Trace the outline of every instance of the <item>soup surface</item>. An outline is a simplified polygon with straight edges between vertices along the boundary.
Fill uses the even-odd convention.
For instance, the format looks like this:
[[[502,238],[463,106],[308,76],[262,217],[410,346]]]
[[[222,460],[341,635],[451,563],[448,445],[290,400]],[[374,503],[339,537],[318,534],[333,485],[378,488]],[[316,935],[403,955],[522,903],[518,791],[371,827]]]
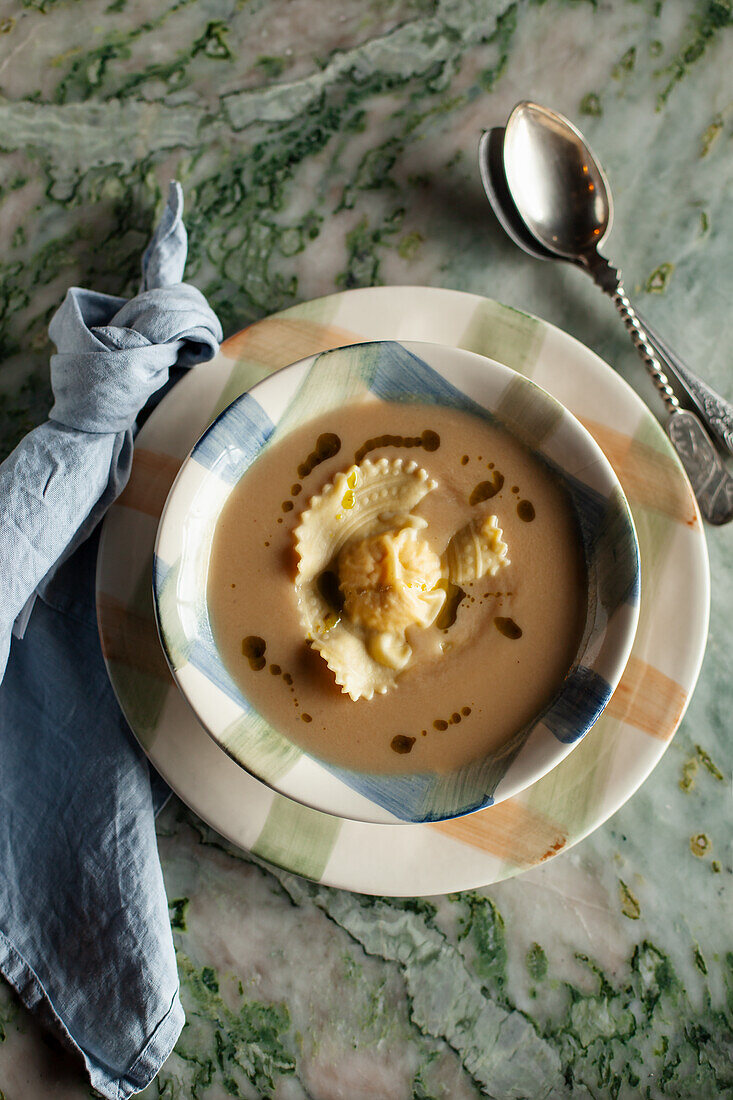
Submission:
[[[468,414],[439,406],[397,405],[369,399],[310,421],[264,451],[230,493],[215,530],[206,593],[215,640],[225,664],[247,698],[272,726],[316,757],[346,767],[377,772],[449,771],[500,748],[551,701],[577,653],[586,612],[586,580],[579,530],[569,499],[558,479],[512,433]],[[296,601],[294,531],[308,503],[338,473],[368,457],[416,460],[438,484],[413,510],[428,522],[423,535],[439,556],[454,533],[470,521],[496,514],[511,561],[495,574],[460,586],[450,584],[438,619],[429,627],[407,627],[414,658],[388,693],[354,701],[339,688],[321,656],[307,644]]]

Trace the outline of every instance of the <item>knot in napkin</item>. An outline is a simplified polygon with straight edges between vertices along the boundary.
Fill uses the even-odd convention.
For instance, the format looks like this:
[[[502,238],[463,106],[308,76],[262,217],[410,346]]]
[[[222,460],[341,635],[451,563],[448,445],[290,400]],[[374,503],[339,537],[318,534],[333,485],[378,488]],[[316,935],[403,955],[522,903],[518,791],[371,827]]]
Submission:
[[[186,283],[144,291],[129,301],[72,287],[51,322],[48,333],[59,350],[51,359],[51,385],[56,399],[48,418],[59,424],[88,433],[121,432],[130,428],[149,397],[165,383],[172,365],[187,366],[214,356],[219,336],[218,323],[201,292]]]
[[[72,287],[48,328],[58,352],[51,358],[51,381],[55,399],[48,421],[30,433],[0,467],[0,496],[3,522],[0,528],[0,572],[8,579],[0,598],[0,678],[6,665],[11,628],[22,638],[37,593],[41,594],[56,568],[87,536],[125,485],[131,471],[133,422],[146,402],[167,380],[171,366],[187,367],[213,357],[222,335],[219,321],[198,289],[181,282],[187,249],[180,185],[173,182],[164,216],[143,258],[142,292],[130,300]]]

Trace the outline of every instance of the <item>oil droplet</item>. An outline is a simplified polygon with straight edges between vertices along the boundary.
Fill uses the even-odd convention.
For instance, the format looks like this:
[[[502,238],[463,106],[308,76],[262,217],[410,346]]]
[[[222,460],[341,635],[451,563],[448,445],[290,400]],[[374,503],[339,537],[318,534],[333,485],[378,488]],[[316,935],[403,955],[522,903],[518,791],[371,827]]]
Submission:
[[[291,500],[287,500],[282,503],[282,508],[283,512],[288,512],[293,510],[294,505]]]
[[[448,729],[448,722],[442,719],[438,719],[433,722],[434,729],[441,731],[444,731]]]
[[[283,522],[283,518],[282,517],[278,517],[277,519],[277,523],[280,524],[284,523]]]
[[[495,467],[495,463],[493,462],[489,462],[488,464],[488,468],[492,471]]]
[[[423,430],[421,437],[421,443],[424,449],[429,452],[433,452],[437,450],[440,445],[440,436],[435,432],[431,430]]]
[[[469,461],[469,456],[464,454],[461,459],[461,465],[467,465]]]
[[[334,457],[341,449],[341,440],[335,433],[322,433],[317,439],[314,449],[308,456],[305,461],[298,466],[298,475],[301,479],[307,477],[317,465],[329,458]]]
[[[510,618],[500,617],[495,617],[494,623],[499,632],[509,639],[516,640],[522,637],[523,631],[514,620]]]
[[[358,477],[357,470],[353,470],[346,478],[348,488],[343,497],[340,505],[346,510],[350,510],[354,507],[355,499],[354,489],[356,488]]]
[[[465,589],[446,579],[441,579],[436,586],[446,591],[446,597],[435,624],[438,629],[447,630],[455,624],[460,603],[466,596]]]
[[[308,723],[312,722],[312,717],[309,713],[303,712],[300,717],[302,721]]]
[[[423,729],[421,732],[422,737],[423,736],[427,736],[427,730]]]
[[[242,641],[242,653],[249,660],[250,668],[254,671],[258,671],[264,668],[266,664],[265,656],[266,646],[264,639],[258,636],[247,636]]]
[[[235,583],[231,583],[231,588],[234,589],[236,588],[236,584]]]
[[[515,485],[511,487],[511,491],[514,495],[519,493],[519,487]]]
[[[461,712],[464,717],[468,717],[471,713],[471,708],[467,706],[464,706]]]
[[[461,716],[458,712],[454,712],[451,717],[453,724],[459,724],[461,721]]]
[[[291,495],[295,497],[295,496],[299,495],[302,490],[302,486],[298,483],[294,483],[291,487]]]
[[[270,546],[270,542],[266,540],[264,543],[264,545],[266,548]]]
[[[293,680],[292,675],[286,672],[283,675],[284,682],[289,685],[293,685]]]
[[[391,740],[391,747],[397,754],[405,754],[411,751],[416,739],[402,734],[398,734]]]
[[[530,522],[534,520],[536,514],[533,504],[527,500],[520,500],[517,505],[517,513],[520,519],[525,522]]]
[[[504,478],[502,474],[494,470],[491,481],[484,481],[477,484],[470,495],[469,502],[472,506],[487,500],[491,498],[499,492],[503,486],[504,482]]]
[[[272,675],[276,676],[280,676],[282,672],[281,666],[275,663],[271,664],[269,669]]]

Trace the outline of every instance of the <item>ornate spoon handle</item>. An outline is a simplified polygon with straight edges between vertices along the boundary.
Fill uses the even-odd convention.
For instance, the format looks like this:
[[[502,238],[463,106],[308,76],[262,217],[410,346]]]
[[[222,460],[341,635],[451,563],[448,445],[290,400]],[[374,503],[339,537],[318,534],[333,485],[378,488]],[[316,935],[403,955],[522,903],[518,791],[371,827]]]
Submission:
[[[627,328],[633,342],[640,354],[647,369],[670,413],[674,414],[680,411],[680,404],[659,361],[646,329],[642,325],[638,315],[629,301],[622,283],[619,277],[611,297]]]
[[[671,376],[696,407],[704,424],[708,427],[714,437],[726,452],[733,455],[733,406],[693,373],[676,354],[648,324],[637,310],[636,315],[667,374]]]
[[[612,298],[647,369],[670,413],[667,429],[671,441],[688,475],[703,516],[710,524],[721,525],[733,520],[733,477],[729,474],[706,429],[694,413],[682,409],[650,341],[649,336],[627,296],[617,270],[596,253],[588,265],[590,272],[600,287]]]
[[[688,410],[680,410],[671,416],[667,424],[667,431],[689,477],[703,516],[713,525],[722,525],[733,520],[733,479],[725,468],[718,452],[698,417]]]

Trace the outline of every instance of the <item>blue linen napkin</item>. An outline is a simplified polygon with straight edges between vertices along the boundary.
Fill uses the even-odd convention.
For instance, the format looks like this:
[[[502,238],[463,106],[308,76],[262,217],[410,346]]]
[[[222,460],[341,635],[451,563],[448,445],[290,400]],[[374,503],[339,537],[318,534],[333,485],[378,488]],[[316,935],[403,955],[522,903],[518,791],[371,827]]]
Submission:
[[[131,301],[73,288],[52,320],[49,332],[59,351],[50,361],[55,402],[47,422],[30,433],[0,467],[0,678],[0,785],[0,970],[32,1011],[71,1049],[81,1054],[93,1085],[105,1096],[119,1100],[145,1088],[168,1056],[184,1023],[166,898],[155,839],[154,818],[168,791],[148,766],[119,709],[106,674],[96,626],[94,582],[98,521],[127,482],[131,466],[134,424],[142,407],[168,381],[170,370],[213,358],[222,335],[218,320],[198,290],[181,282],[187,250],[180,185],[173,183],[164,216],[143,259],[143,291]]]

